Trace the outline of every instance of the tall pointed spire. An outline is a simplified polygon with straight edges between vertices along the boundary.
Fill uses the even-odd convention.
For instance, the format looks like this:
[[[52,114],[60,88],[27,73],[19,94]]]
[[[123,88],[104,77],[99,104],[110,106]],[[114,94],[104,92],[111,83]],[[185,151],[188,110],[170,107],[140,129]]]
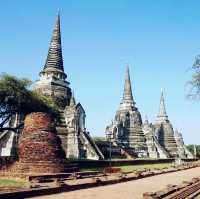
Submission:
[[[122,103],[127,103],[132,105],[133,107],[135,104],[135,103],[133,99],[131,84],[129,69],[129,68],[127,65],[125,76],[124,92],[123,93]]]
[[[161,91],[160,105],[159,112],[157,116],[157,120],[160,121],[164,121],[168,120],[168,117],[166,111],[165,103],[163,91]]]
[[[44,70],[48,68],[53,68],[58,69],[64,72],[63,62],[62,51],[61,38],[60,21],[60,12],[58,12],[58,13],[55,26],[53,32],[52,38],[51,40],[49,49],[48,54],[45,65],[44,66]]]

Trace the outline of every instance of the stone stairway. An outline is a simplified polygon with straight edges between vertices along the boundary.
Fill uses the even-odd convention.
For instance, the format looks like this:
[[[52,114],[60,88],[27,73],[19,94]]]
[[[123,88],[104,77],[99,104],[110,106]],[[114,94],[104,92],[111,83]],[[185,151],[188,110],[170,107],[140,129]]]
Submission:
[[[5,132],[1,133],[0,140],[0,156],[13,156],[16,152],[16,140],[17,142],[16,138],[15,133],[11,131],[3,131]]]
[[[59,128],[60,127],[66,128],[67,127],[64,115],[64,110],[60,110],[59,113],[60,111],[60,122],[58,124]]]
[[[104,159],[104,156],[96,144],[91,137],[88,132],[83,131],[80,135],[82,135],[84,140],[87,140],[85,141],[89,142],[90,149],[87,150],[92,150],[95,154],[96,152],[96,154],[99,158],[97,159]]]
[[[2,151],[6,146],[6,144],[9,139],[10,135],[9,131],[5,131],[1,133],[0,138],[0,153],[2,157]]]
[[[129,153],[127,152],[120,146],[116,144],[118,143],[112,142],[111,149],[111,154],[112,158],[117,159],[133,159],[131,155],[127,154]],[[109,159],[110,153],[110,142],[108,141],[96,141],[96,144],[101,151],[105,158],[108,159]]]
[[[60,120],[58,124],[57,122],[56,129],[57,133],[60,139],[61,139],[62,145],[63,148],[66,154],[67,154],[67,150],[68,136],[67,127],[64,115],[64,110],[60,110],[59,113],[60,111]]]
[[[137,154],[135,153],[133,148],[124,147],[126,148],[121,147],[122,154],[124,154],[125,155],[127,159],[133,159],[137,158]]]
[[[135,149],[124,146],[121,146],[119,145],[115,142],[113,142],[113,146],[118,147],[120,150],[121,155],[123,155],[128,159],[133,159],[137,157],[137,156],[134,152],[134,150]]]
[[[160,156],[160,158],[169,158],[170,156],[170,155],[160,144],[157,139],[155,135],[152,137],[154,138],[154,142],[158,152],[159,152]]]

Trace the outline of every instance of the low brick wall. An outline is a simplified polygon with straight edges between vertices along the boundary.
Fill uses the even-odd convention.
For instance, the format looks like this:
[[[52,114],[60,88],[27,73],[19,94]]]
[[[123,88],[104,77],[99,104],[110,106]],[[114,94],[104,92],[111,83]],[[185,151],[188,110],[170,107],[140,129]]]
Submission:
[[[167,163],[172,163],[176,160],[174,159],[135,159],[133,160],[112,160],[111,163],[112,166],[119,166],[136,165],[152,164]],[[110,162],[109,160],[73,160],[70,162],[76,163],[79,167],[80,168],[98,168],[105,167],[109,166]],[[197,159],[183,159],[183,161],[188,162],[193,162],[199,160]]]
[[[151,164],[168,163],[172,163],[176,160],[172,159],[136,159],[134,160],[112,160],[111,162],[112,166],[118,166],[135,165]],[[78,167],[81,168],[98,168],[105,167],[109,166],[109,160],[72,160],[69,162],[77,164]],[[0,157],[0,169],[5,166],[8,165],[12,164],[15,160],[15,158],[13,157]],[[193,162],[199,160],[197,159],[182,159],[186,162]]]
[[[143,171],[135,173],[131,173],[123,175],[117,176],[116,175],[112,176],[104,176],[92,177],[91,180],[86,182],[84,181],[81,183],[77,182],[75,185],[73,181],[73,183],[69,185],[70,184],[61,184],[61,186],[58,186],[50,188],[39,188],[29,189],[17,191],[8,192],[4,193],[0,193],[0,199],[19,198],[24,198],[38,196],[53,194],[64,192],[74,191],[77,190],[102,186],[110,185],[123,182],[127,182],[131,180],[136,180],[156,175],[164,174],[174,172],[181,171],[197,167],[199,164],[194,165],[192,166],[183,166],[175,169],[175,168],[166,169],[158,171],[157,170],[149,172],[145,172]],[[148,195],[146,192],[145,196],[147,197]]]

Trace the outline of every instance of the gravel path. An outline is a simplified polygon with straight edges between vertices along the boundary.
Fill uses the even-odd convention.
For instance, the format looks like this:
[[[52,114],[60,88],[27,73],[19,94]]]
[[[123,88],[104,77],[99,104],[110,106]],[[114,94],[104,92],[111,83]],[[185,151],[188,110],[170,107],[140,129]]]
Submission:
[[[69,192],[61,193],[52,195],[37,197],[32,198],[34,199],[88,199],[141,199],[144,192],[152,192],[157,191],[163,189],[166,185],[171,184],[181,184],[183,180],[190,180],[194,177],[200,177],[200,167],[195,168],[191,169],[188,170],[165,174],[160,175],[146,178],[117,184],[99,187],[80,190]]]

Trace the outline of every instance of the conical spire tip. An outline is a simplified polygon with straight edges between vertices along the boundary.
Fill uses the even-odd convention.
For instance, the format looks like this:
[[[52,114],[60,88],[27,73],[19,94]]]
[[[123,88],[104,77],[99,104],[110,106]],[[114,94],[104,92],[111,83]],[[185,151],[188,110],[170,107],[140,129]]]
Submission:
[[[165,103],[163,91],[162,89],[161,91],[160,103],[159,112],[157,118],[158,121],[164,121],[168,120],[168,117],[166,111]]]
[[[131,84],[130,76],[129,72],[129,68],[127,65],[126,69],[125,76],[124,88],[123,97],[122,99],[120,107],[134,107],[135,103],[133,99]],[[123,103],[123,106],[121,106],[122,105]]]
[[[51,40],[49,49],[46,61],[44,68],[44,69],[49,68],[55,68],[60,70],[64,72],[63,62],[62,53],[61,37],[60,22],[60,12],[58,12],[55,25],[53,30],[53,34]]]

